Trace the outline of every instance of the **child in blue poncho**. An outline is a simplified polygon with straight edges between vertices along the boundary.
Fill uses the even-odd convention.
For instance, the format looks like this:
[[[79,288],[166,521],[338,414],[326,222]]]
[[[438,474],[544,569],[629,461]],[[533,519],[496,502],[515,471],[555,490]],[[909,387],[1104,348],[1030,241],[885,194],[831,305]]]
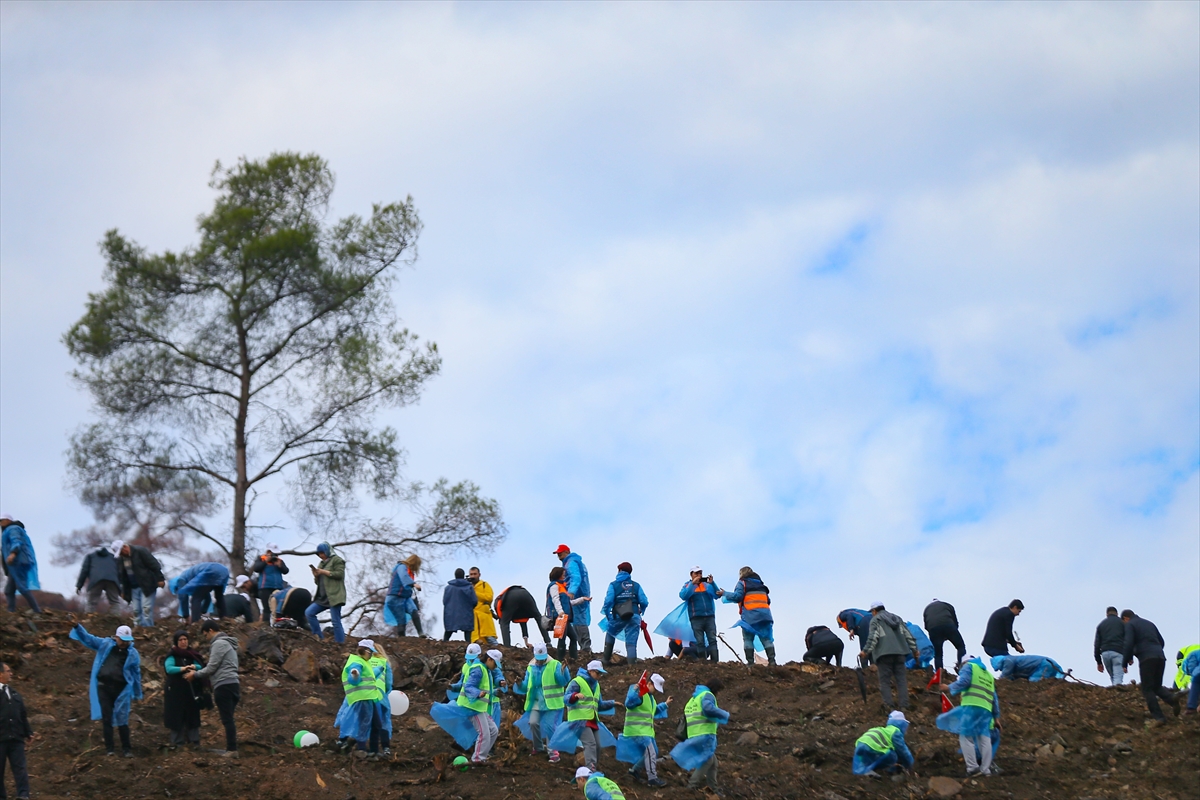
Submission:
[[[885,726],[870,729],[857,740],[851,769],[855,775],[878,777],[880,771],[910,770],[915,760],[904,739],[909,723],[901,711],[892,711],[889,715]]]
[[[961,748],[968,776],[976,774],[990,775],[994,753],[992,732],[999,726],[1000,708],[994,680],[981,659],[969,655],[964,657],[959,666],[959,678],[947,689],[950,695],[962,695],[961,706],[938,716],[936,723],[938,728],[959,734]]]
[[[667,717],[670,697],[660,703],[656,700],[655,693],[662,693],[666,682],[661,675],[653,674],[645,686],[640,682],[630,686],[626,697],[624,730],[617,738],[616,759],[633,765],[629,772],[637,777],[642,771],[650,787],[661,787],[667,784],[657,776],[658,749],[656,742],[654,722]]]
[[[563,664],[549,656],[547,646],[540,643],[533,646],[534,656],[528,666],[524,677],[514,689],[516,694],[525,696],[524,714],[515,724],[525,737],[531,740],[533,755],[543,752],[544,744],[551,739],[563,716],[565,688],[570,680],[569,672]],[[550,763],[558,763],[560,756],[558,751],[548,750]]]
[[[698,790],[704,782],[714,791],[719,792],[718,779],[718,764],[716,756],[717,742],[716,732],[719,725],[727,724],[730,713],[719,708],[715,697],[723,688],[723,682],[714,678],[705,685],[697,685],[685,708],[687,739],[674,747],[669,756],[679,767],[692,772],[687,787]]]

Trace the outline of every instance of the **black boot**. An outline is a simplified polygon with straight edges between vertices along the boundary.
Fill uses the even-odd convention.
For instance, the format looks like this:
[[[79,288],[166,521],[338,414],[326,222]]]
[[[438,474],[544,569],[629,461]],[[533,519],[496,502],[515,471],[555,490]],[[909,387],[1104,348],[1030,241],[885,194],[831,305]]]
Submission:
[[[766,645],[765,650],[768,660],[769,665],[776,665],[775,649],[773,645]]]
[[[755,664],[755,652],[754,648],[745,648],[746,662],[748,666]]]
[[[611,660],[613,649],[616,641],[612,639],[608,639],[605,643],[602,658],[603,665],[607,667],[611,665]]]

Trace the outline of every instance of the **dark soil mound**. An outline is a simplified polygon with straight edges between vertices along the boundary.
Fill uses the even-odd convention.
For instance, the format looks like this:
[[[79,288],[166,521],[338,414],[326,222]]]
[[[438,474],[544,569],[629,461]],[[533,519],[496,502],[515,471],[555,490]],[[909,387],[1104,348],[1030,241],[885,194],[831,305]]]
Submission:
[[[170,626],[135,633],[142,657],[146,699],[133,707],[134,760],[105,757],[98,724],[89,720],[87,686],[92,653],[66,637],[70,626],[60,611],[35,619],[9,614],[0,616],[0,658],[12,664],[39,737],[28,750],[34,795],[43,798],[168,798],[281,800],[371,798],[579,798],[583,794],[570,783],[576,764],[568,756],[555,766],[534,755],[508,722],[519,713],[519,699],[506,699],[506,721],[491,764],[462,773],[445,768],[458,752],[449,737],[428,720],[429,704],[445,699],[444,689],[461,666],[463,645],[412,639],[383,639],[412,705],[407,715],[396,719],[392,760],[375,762],[328,752],[333,719],[343,695],[337,678],[349,648],[319,643],[298,630],[279,633],[278,651],[259,635],[252,648],[263,657],[245,654],[257,627],[228,625],[242,641],[242,701],[237,713],[242,758],[232,762],[207,751],[169,751],[161,717],[161,666],[169,647]],[[965,782],[956,738],[934,728],[939,695],[920,691],[927,679],[915,671],[908,740],[917,757],[916,775],[878,780],[854,777],[849,771],[854,742],[865,729],[882,724],[885,715],[870,671],[868,702],[862,701],[854,671],[795,664],[750,669],[732,661],[709,666],[658,659],[613,668],[602,684],[605,696],[619,700],[644,667],[664,674],[673,702],[669,723],[660,724],[658,738],[664,753],[674,744],[674,726],[695,683],[718,675],[726,685],[719,702],[732,713],[731,723],[721,729],[719,755],[724,795],[734,798],[904,798],[936,796],[935,786],[960,797],[1027,798],[1200,798],[1200,728],[1194,716],[1159,728],[1147,728],[1144,704],[1136,688],[1104,689],[1059,681],[998,683],[1005,721],[998,776]],[[600,764],[631,798],[694,798],[681,771],[665,759],[659,769],[669,786],[655,791],[633,780],[607,749]],[[208,711],[202,734],[206,748],[224,746],[216,711]],[[529,652],[510,648],[505,671],[514,684],[524,669]],[[303,729],[319,734],[323,746],[299,751],[289,746],[295,731]],[[111,617],[90,617],[84,623],[96,635],[110,633],[119,622]],[[313,682],[299,682],[278,662],[282,655],[292,672]]]

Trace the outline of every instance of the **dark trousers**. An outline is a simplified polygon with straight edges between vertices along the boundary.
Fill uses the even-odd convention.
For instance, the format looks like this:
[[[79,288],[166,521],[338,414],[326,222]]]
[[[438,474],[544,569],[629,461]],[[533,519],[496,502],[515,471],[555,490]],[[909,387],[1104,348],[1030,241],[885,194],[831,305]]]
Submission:
[[[237,736],[234,715],[234,711],[240,700],[240,685],[236,683],[228,683],[213,688],[213,701],[218,710],[220,718],[225,730],[226,744],[226,751],[237,751]]]
[[[714,662],[718,662],[719,656],[715,616],[700,616],[691,618],[691,625],[695,641],[695,648],[702,658],[706,658]]]
[[[99,681],[97,685],[97,693],[102,715],[102,730],[106,751],[114,751],[113,724],[113,708],[117,698],[125,688],[125,684],[115,684]],[[131,750],[129,726],[127,725],[118,726],[118,731],[123,750]]]
[[[257,597],[261,607],[261,619],[271,622],[270,609],[269,603],[272,595],[280,589],[276,589],[263,588],[258,590]]]
[[[191,621],[197,623],[201,618],[204,601],[211,594],[213,598],[212,605],[218,618],[225,618],[224,587],[213,587],[199,587],[191,596],[190,601]]]
[[[36,613],[40,613],[40,609],[32,591],[19,584],[16,578],[10,573],[7,577],[5,588],[5,594],[7,602],[7,607],[10,612],[15,612],[17,608],[16,596],[19,591],[22,597],[24,597],[31,609]]]
[[[568,623],[564,635],[559,639],[557,649],[557,660],[562,661],[567,657],[567,644],[569,639],[569,656],[571,660],[577,659],[578,651],[578,647],[577,632],[575,626]]]
[[[905,664],[906,659],[904,655],[893,654],[880,656],[874,659],[877,667],[880,690],[884,705],[890,708],[906,709],[908,704],[907,671]],[[896,706],[892,706],[892,691],[891,682],[894,677],[898,696]]]
[[[452,636],[461,631],[455,630],[446,630],[444,633],[443,641],[446,642],[450,641]],[[472,630],[465,630],[460,632],[463,634],[464,641],[470,642]]]
[[[965,644],[960,632],[956,627],[949,625],[932,627],[928,632],[935,653],[934,664],[936,670],[942,670],[944,666],[943,655],[943,644],[948,641],[955,646],[957,656],[954,663],[956,668],[966,654]]]
[[[1161,697],[1170,703],[1174,703],[1174,696],[1171,691],[1163,687],[1162,683],[1166,663],[1164,659],[1139,659],[1139,675],[1141,686],[1141,690],[1151,715],[1158,720],[1165,720],[1164,714],[1158,701]]]
[[[836,659],[836,665],[840,668],[844,649],[844,643],[840,640],[827,642],[817,644],[807,650],[801,660],[808,662],[814,662],[825,660],[829,663],[833,663],[833,659]]]
[[[992,657],[999,655],[1007,656],[1011,655],[1006,644],[1003,648],[989,647],[985,647],[984,650],[985,654]]]
[[[544,620],[539,614],[538,617],[516,622],[520,627],[523,639],[528,640],[529,636],[528,627],[528,622],[532,621],[536,624],[545,644],[550,645],[550,637],[546,629],[546,625]],[[511,646],[510,637],[510,625],[513,620],[507,620],[502,617],[499,622],[503,644],[506,646]]]
[[[0,800],[7,797],[4,786],[4,774],[7,764],[11,764],[16,790],[17,798],[29,798],[30,790],[25,753],[25,742],[19,739],[17,740],[0,742]]]

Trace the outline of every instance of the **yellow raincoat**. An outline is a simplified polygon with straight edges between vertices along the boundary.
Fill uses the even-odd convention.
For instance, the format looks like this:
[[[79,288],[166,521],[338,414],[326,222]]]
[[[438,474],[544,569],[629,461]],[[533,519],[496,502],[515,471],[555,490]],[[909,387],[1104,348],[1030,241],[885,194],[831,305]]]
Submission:
[[[485,581],[480,580],[473,585],[478,601],[474,611],[474,629],[472,635],[472,642],[489,637],[495,638],[497,634],[491,611],[491,605],[494,595],[492,587]]]

